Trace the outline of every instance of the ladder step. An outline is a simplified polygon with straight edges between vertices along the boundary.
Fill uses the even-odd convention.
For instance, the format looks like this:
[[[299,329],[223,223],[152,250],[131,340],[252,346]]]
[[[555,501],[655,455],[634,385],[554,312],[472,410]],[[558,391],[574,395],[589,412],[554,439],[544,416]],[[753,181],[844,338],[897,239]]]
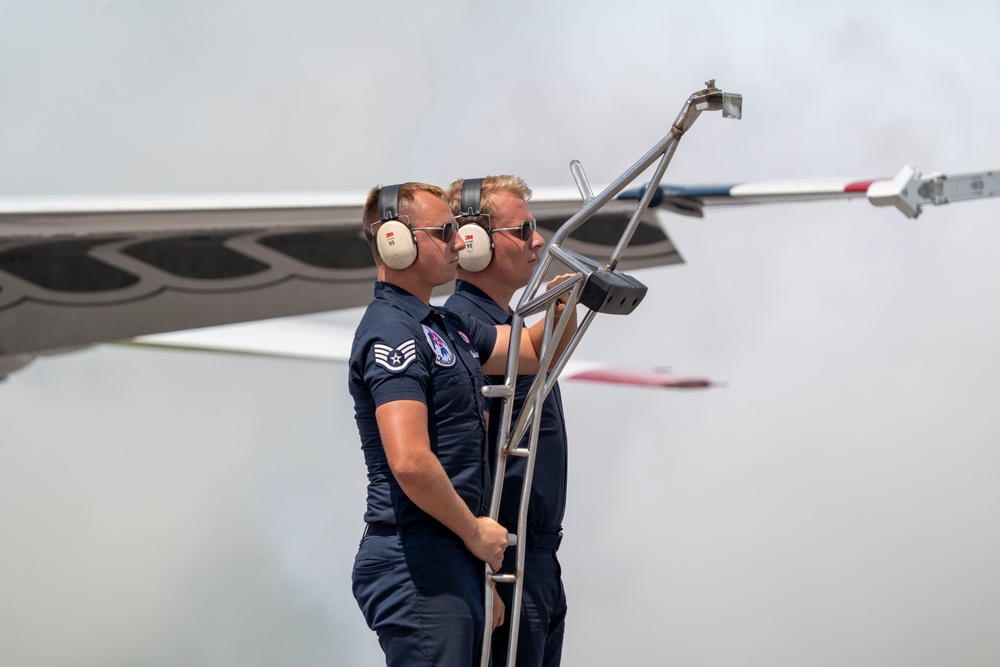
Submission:
[[[486,398],[507,398],[513,395],[514,391],[512,388],[506,385],[486,385],[481,388],[482,395]]]

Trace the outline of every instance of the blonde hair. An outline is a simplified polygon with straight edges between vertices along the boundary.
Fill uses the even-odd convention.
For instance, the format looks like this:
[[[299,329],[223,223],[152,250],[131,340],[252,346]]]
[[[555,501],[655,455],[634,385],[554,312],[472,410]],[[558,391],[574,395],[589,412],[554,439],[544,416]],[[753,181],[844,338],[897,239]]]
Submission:
[[[496,201],[499,195],[505,193],[512,194],[526,201],[530,200],[532,192],[523,179],[512,175],[498,175],[484,177],[480,191],[480,208],[481,216],[472,216],[469,220],[487,228],[486,217],[495,215]],[[458,216],[461,212],[462,189],[465,179],[460,179],[453,182],[449,187],[446,195],[446,199],[453,213]]]

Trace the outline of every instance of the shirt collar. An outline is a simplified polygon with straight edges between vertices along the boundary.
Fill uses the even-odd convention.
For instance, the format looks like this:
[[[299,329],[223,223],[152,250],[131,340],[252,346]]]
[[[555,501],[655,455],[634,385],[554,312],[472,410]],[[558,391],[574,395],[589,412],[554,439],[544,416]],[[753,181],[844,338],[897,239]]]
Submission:
[[[512,318],[512,314],[506,307],[499,304],[478,287],[460,279],[455,282],[455,293],[460,295],[472,302],[491,317],[495,322],[500,323],[509,324]]]
[[[391,283],[376,281],[374,289],[375,298],[381,298],[404,311],[418,321],[422,321],[429,316],[432,311],[431,307],[404,289]]]

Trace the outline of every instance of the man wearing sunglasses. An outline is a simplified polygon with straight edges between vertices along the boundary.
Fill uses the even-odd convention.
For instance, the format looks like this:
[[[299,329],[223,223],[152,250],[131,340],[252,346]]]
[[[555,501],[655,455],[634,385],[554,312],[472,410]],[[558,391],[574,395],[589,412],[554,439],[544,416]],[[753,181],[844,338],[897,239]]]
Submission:
[[[457,180],[449,188],[447,199],[462,225],[459,232],[467,246],[460,254],[455,293],[446,301],[446,309],[489,324],[509,325],[513,316],[508,306],[515,292],[529,283],[544,243],[527,204],[532,192],[521,178],[513,176],[491,176],[481,179]],[[516,660],[517,666],[551,666],[560,664],[566,612],[566,600],[556,553],[560,542],[566,498],[567,440],[560,391],[557,384],[543,404],[527,521],[528,530],[523,580],[523,599]],[[524,458],[508,458],[499,516],[501,525],[516,526],[524,473]],[[492,665],[506,665],[510,629],[505,625],[493,633]],[[512,419],[515,423],[533,378],[521,375],[517,380]],[[499,429],[499,409],[502,403],[498,400],[489,420],[489,443],[494,453]],[[500,583],[495,587],[505,604],[510,607],[514,586]],[[507,549],[502,572],[514,572],[515,548]],[[487,377],[492,384],[503,384],[505,377]]]
[[[433,288],[455,280],[462,240],[455,234],[456,223],[440,188],[419,182],[372,188],[363,211],[363,231],[371,247],[378,271],[374,297],[357,328],[349,364],[349,384],[368,474],[366,526],[352,573],[353,592],[370,627],[376,631],[388,665],[472,665],[478,661],[484,622],[482,562],[499,569],[507,543],[507,529],[488,517],[491,483],[484,400],[480,394],[485,372],[504,373],[510,331],[437,309],[429,304]],[[536,370],[543,333],[542,322],[522,334],[518,362]],[[496,605],[493,627],[503,621],[503,603]]]

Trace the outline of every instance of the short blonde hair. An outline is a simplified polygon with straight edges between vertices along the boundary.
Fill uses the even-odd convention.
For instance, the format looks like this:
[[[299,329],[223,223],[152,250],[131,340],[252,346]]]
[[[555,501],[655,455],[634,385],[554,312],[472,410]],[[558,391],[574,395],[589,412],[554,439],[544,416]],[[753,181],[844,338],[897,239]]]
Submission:
[[[499,194],[508,193],[519,197],[525,201],[531,200],[532,192],[523,179],[512,175],[496,175],[483,178],[480,193],[480,216],[471,216],[468,221],[487,227],[486,217],[495,215],[496,200]],[[446,195],[446,199],[453,213],[458,216],[462,213],[461,209],[462,189],[466,179],[460,179],[453,182],[449,187]]]

